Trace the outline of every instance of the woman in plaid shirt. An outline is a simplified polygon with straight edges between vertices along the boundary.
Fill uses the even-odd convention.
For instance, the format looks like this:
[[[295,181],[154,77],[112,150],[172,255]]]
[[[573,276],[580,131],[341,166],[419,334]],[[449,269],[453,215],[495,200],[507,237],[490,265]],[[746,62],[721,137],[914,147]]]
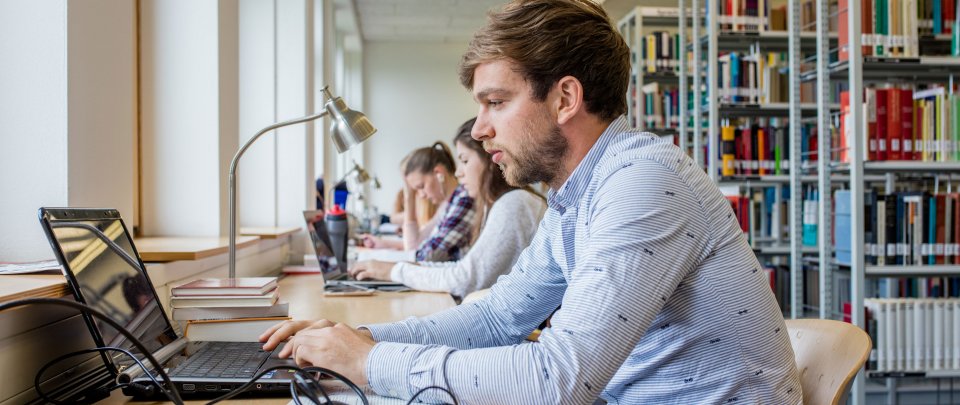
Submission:
[[[438,141],[431,146],[417,149],[407,157],[404,169],[404,191],[405,207],[415,207],[417,194],[439,206],[433,218],[422,227],[417,224],[414,208],[404,210],[403,244],[393,243],[371,236],[364,236],[365,246],[375,248],[416,249],[416,261],[456,261],[461,259],[471,243],[476,214],[473,200],[458,182],[454,174],[456,169],[455,161],[447,145]]]

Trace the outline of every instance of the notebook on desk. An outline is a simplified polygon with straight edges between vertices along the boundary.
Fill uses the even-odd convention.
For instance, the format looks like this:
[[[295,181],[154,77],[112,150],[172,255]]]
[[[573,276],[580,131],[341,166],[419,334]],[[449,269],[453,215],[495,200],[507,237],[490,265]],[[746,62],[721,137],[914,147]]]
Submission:
[[[349,263],[341,263],[340,259],[336,257],[324,218],[323,212],[319,210],[305,210],[303,213],[306,224],[306,228],[312,242],[319,266],[327,286],[332,289],[341,289],[345,286],[358,286],[362,288],[401,287],[404,284],[391,281],[361,280],[354,279],[343,270],[348,268]]]
[[[129,330],[162,364],[183,396],[198,393],[221,393],[241,386],[262,370],[277,365],[295,365],[291,359],[280,359],[271,352],[263,351],[258,342],[193,342],[179,335],[173,328],[162,308],[152,283],[117,210],[103,209],[40,208],[40,221],[77,301],[98,309]],[[131,342],[111,327],[84,316],[89,331],[98,346],[118,347],[142,357]],[[101,356],[107,368],[117,377],[129,377],[134,382],[151,385],[150,380],[130,358],[116,352]],[[290,373],[286,371],[274,371],[259,379],[253,390],[289,394]],[[136,394],[124,388],[124,392],[130,395]]]

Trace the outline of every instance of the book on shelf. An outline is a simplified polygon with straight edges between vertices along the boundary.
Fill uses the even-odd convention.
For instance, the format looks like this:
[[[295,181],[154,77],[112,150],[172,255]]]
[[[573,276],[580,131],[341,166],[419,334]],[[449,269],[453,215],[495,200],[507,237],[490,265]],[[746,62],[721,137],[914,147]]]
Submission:
[[[274,289],[264,294],[254,295],[228,295],[216,296],[212,295],[198,296],[171,296],[171,308],[177,308],[202,307],[208,308],[227,307],[266,307],[274,305],[277,301],[279,296],[276,287]]]
[[[785,119],[770,118],[772,119],[752,119],[724,120],[721,126],[720,169],[722,176],[733,176],[737,175],[750,176],[784,175],[789,174],[790,143],[788,141],[788,129]],[[811,134],[807,125],[802,130],[802,151],[816,150],[815,133]],[[815,154],[804,154],[805,159],[816,158]]]
[[[954,43],[957,32],[957,3],[953,0],[859,0],[861,4],[861,31],[860,35],[863,56],[872,57],[916,58],[921,56],[922,47],[920,43],[920,37],[934,37],[948,35]],[[841,0],[839,10],[839,60],[849,60],[849,30],[847,26],[847,9],[850,0]],[[954,51],[953,55],[959,54]]]
[[[174,296],[194,296],[215,295],[219,296],[228,295],[257,295],[264,294],[276,288],[277,284],[277,277],[240,277],[238,278],[203,278],[191,281],[171,288],[171,294]]]
[[[863,135],[865,148],[862,154],[863,159],[869,161],[916,161],[939,162],[960,161],[960,96],[939,85],[927,86],[894,85],[888,84],[864,88],[863,120]],[[848,91],[842,91],[841,96],[841,127],[839,139],[839,149],[844,150],[850,143],[847,139],[851,137],[849,120],[850,114]],[[837,160],[849,163],[849,157],[844,153],[840,153]]]
[[[721,0],[716,3],[718,10],[717,22],[722,30],[733,31],[745,31],[749,32],[764,31],[768,30],[768,11],[769,9],[767,0]]]
[[[184,334],[190,341],[215,341],[238,342],[256,342],[261,334],[272,326],[291,318],[287,316],[234,319],[196,320],[187,321]]]
[[[920,372],[946,370],[960,370],[960,300],[945,298],[922,299],[900,298],[898,299],[866,299],[866,330],[874,342],[867,368],[874,371],[916,371]]]
[[[885,194],[876,189],[867,189],[864,194],[864,243],[865,263],[869,265],[888,266],[921,266],[955,264],[960,265],[960,193],[931,190],[901,191]],[[834,203],[837,208],[834,213],[834,230],[838,252],[849,252],[851,227],[849,207],[850,195],[849,190],[839,190],[834,195]],[[841,264],[850,265],[850,255],[837,253],[837,261]]]
[[[782,188],[779,203],[776,195],[777,189],[773,187],[758,187],[748,190],[741,190],[734,194],[729,194],[725,196],[729,202],[738,224],[752,246],[758,249],[775,246],[776,240],[785,243],[789,240],[788,223],[789,192],[786,188]]]
[[[786,53],[770,52],[758,52],[755,47],[753,51],[745,52],[726,52],[719,55],[717,60],[718,66],[718,75],[717,86],[721,103],[734,104],[740,103],[749,104],[789,103],[789,86],[788,59]],[[814,82],[801,82],[800,87],[800,93],[801,103],[815,103],[816,91]]]
[[[269,306],[243,307],[196,307],[174,308],[172,312],[172,318],[177,321],[201,320],[224,319],[253,318],[276,317],[284,317],[289,315],[289,303],[279,303]]]
[[[678,73],[679,67],[679,34],[662,31],[655,31],[644,36],[641,42],[641,55],[643,56],[641,65],[645,73]]]

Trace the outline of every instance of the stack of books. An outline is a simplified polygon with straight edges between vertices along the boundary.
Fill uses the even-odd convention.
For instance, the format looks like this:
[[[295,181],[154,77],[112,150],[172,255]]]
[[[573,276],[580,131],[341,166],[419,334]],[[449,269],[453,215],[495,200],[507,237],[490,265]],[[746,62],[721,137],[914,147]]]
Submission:
[[[229,279],[199,279],[171,288],[171,304],[174,320],[185,323],[184,330],[188,338],[195,341],[256,341],[260,334],[272,325],[289,318],[287,303],[278,303],[279,296],[276,277],[250,277]]]

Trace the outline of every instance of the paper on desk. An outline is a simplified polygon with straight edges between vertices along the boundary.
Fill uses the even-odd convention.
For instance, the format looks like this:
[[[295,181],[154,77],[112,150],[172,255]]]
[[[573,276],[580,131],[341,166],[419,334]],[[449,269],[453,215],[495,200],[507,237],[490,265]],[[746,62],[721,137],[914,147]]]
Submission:
[[[321,384],[332,401],[341,402],[348,405],[362,405],[362,402],[353,390],[341,383],[322,381]],[[395,398],[379,396],[368,386],[362,386],[361,388],[370,405],[405,405],[407,401]],[[307,404],[311,403],[310,399],[300,396],[302,403]],[[291,400],[290,405],[295,404]]]
[[[412,262],[416,260],[416,250],[407,250],[407,251],[387,249],[357,249],[357,261],[368,260],[375,260],[393,262],[407,261]]]
[[[51,272],[55,272],[59,274],[61,271],[61,266],[57,260],[47,260],[43,261],[18,263],[0,263],[0,275],[11,274],[25,274]]]

